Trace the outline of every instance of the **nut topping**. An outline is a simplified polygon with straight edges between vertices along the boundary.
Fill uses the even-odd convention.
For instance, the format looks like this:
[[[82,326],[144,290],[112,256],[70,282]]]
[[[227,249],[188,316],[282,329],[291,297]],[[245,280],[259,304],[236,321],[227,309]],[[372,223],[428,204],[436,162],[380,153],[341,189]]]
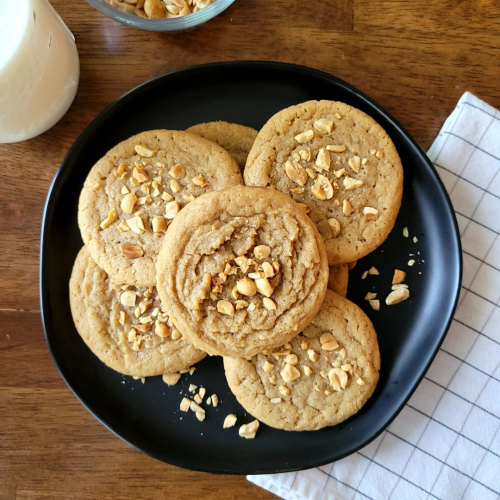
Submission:
[[[325,333],[321,335],[320,340],[322,350],[327,351],[331,351],[335,350],[339,348],[339,345],[331,333]]]
[[[243,295],[250,297],[251,296],[255,295],[257,291],[257,286],[255,282],[249,278],[245,277],[238,281],[236,285],[236,290]]]
[[[275,271],[273,266],[268,262],[264,262],[262,265],[262,270],[264,274],[264,277],[268,278],[272,278],[275,274]]]
[[[271,296],[273,292],[273,289],[270,283],[267,278],[260,278],[255,280],[255,284],[258,292],[259,292],[267,297]]]
[[[155,321],[155,326],[154,333],[159,336],[159,337],[164,338],[168,337],[170,335],[170,331],[168,327],[163,323],[158,320]]]
[[[314,131],[311,129],[308,130],[303,132],[295,136],[295,140],[300,144],[302,144],[310,141],[314,136]]]
[[[127,290],[121,294],[120,299],[121,304],[127,307],[134,307],[136,302],[136,298],[137,296],[136,292],[131,290]]]
[[[205,179],[203,175],[199,175],[193,178],[192,179],[192,183],[197,186],[202,187],[204,188],[209,186],[209,184]]]
[[[353,208],[351,204],[348,200],[344,200],[343,203],[343,213],[346,215],[351,215],[353,212]]]
[[[337,153],[341,153],[346,151],[346,146],[344,145],[327,145],[326,148],[329,151]]]
[[[340,368],[332,368],[328,373],[328,377],[331,384],[334,389],[338,391],[345,389],[348,381],[348,375],[345,371]]]
[[[132,176],[137,182],[142,183],[149,181],[149,178],[147,172],[141,167],[134,167]]]
[[[377,220],[378,218],[379,212],[377,209],[370,207],[367,206],[363,208],[364,220],[367,221]]]
[[[182,187],[179,182],[175,179],[172,179],[170,182],[170,188],[174,194],[178,192],[182,189]]]
[[[114,210],[114,208],[109,211],[107,218],[100,224],[101,229],[105,229],[108,227],[117,220],[118,220],[118,215],[115,208]]]
[[[181,179],[185,177],[186,173],[184,166],[180,164],[176,164],[169,170],[168,174],[175,179]]]
[[[127,220],[126,222],[129,227],[134,233],[139,234],[139,235],[144,233],[145,231],[144,221],[142,219],[140,215],[138,215],[134,217]]]
[[[269,246],[265,245],[259,245],[254,248],[254,254],[256,258],[261,259],[267,258],[270,254],[271,250]]]
[[[319,200],[330,200],[333,196],[333,188],[328,178],[323,175],[319,174],[311,189],[312,194]]]
[[[356,173],[358,173],[360,169],[361,165],[361,160],[359,156],[354,156],[351,158],[349,158],[348,163],[349,167]]]
[[[135,259],[143,256],[144,255],[144,251],[140,246],[128,244],[122,244],[120,247],[120,251],[123,256],[130,259]]]
[[[290,382],[295,380],[301,376],[300,372],[296,367],[292,365],[287,363],[283,369],[280,373],[281,377],[287,382]]]
[[[321,119],[316,120],[313,125],[316,130],[323,133],[331,133],[333,129],[334,122],[331,120],[325,118],[321,118]]]
[[[151,220],[153,232],[156,233],[162,232],[166,232],[168,225],[166,218],[161,216],[156,216]]]
[[[221,300],[217,302],[217,310],[219,313],[227,315],[232,316],[235,314],[235,309],[232,303],[226,300]]]
[[[356,189],[362,186],[363,185],[363,181],[348,176],[344,177],[343,182],[344,188],[348,191]]]
[[[168,203],[167,203],[165,207],[165,218],[167,219],[171,219],[175,218],[175,217],[180,210],[180,204],[176,201],[172,201]]]
[[[136,197],[135,193],[131,192],[127,194],[126,194],[122,200],[120,206],[120,207],[124,212],[128,214],[132,214],[134,210],[134,207],[137,201],[137,197]]]
[[[139,144],[140,145],[135,145],[135,147],[134,148],[137,154],[143,157],[149,158],[153,156],[155,153],[151,150],[148,148],[144,146]]]
[[[305,169],[300,165],[298,163],[294,162],[287,161],[285,164],[285,172],[289,179],[300,186],[304,186],[307,181],[307,173]]]
[[[277,308],[277,306],[275,302],[271,299],[267,297],[264,297],[263,299],[263,303],[264,307],[268,310],[276,310]]]
[[[263,366],[263,369],[265,373],[269,373],[273,370],[274,366],[275,365],[266,360]]]
[[[338,237],[341,231],[341,225],[339,221],[335,218],[328,218],[327,221],[332,231],[332,235],[334,239],[335,238]]]
[[[315,164],[320,170],[324,170],[327,171],[330,169],[330,165],[331,161],[329,152],[324,148],[321,148],[318,153]]]

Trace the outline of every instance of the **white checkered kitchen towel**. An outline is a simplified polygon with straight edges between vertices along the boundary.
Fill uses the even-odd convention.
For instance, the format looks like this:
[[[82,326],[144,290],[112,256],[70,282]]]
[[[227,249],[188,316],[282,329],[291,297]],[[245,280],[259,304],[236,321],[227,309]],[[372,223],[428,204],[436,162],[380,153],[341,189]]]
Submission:
[[[500,498],[500,113],[470,93],[465,93],[448,119],[428,152],[451,198],[457,217],[463,246],[464,272],[461,294],[453,322],[435,360],[414,394],[402,411],[384,432],[368,446],[346,458],[328,465],[304,471],[271,475],[248,476],[249,480],[285,499],[343,500],[384,499],[465,499],[484,500]]]

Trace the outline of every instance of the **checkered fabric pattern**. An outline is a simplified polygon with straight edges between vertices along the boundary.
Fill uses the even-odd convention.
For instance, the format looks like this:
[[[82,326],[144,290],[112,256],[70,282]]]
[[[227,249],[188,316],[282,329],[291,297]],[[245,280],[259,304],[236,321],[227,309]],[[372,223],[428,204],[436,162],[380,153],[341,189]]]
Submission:
[[[249,480],[285,499],[353,500],[372,499],[479,499],[484,500],[500,498],[500,138],[500,113],[470,93],[465,93],[446,122],[428,153],[449,194],[456,212],[463,247],[464,275],[458,306],[449,331],[433,363],[410,400],[386,431],[366,447],[346,458],[325,466],[298,472],[272,475],[248,476]]]

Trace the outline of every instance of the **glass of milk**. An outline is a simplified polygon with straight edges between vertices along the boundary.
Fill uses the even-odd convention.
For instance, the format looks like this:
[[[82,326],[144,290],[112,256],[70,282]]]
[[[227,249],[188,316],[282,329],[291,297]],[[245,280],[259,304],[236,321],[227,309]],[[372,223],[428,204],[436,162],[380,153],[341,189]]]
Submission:
[[[53,126],[67,111],[74,99],[79,81],[79,58],[73,35],[47,0],[0,0],[0,143],[11,143],[26,140],[41,134]]]

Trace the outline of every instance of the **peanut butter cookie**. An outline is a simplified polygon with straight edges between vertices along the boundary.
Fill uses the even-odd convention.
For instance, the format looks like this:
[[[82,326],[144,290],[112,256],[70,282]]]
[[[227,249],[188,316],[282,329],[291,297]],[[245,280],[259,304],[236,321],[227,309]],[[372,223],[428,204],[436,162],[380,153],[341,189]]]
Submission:
[[[184,208],[168,228],[157,262],[157,286],[162,303],[180,331],[199,348],[213,355],[249,357],[263,350],[281,345],[307,326],[320,308],[327,287],[328,267],[324,243],[315,226],[291,198],[273,189],[238,186],[203,195]]]
[[[328,290],[322,308],[311,324],[286,344],[266,354],[258,354],[249,360],[224,357],[224,367],[229,387],[245,410],[264,423],[275,428],[298,431],[313,430],[338,424],[358,412],[373,393],[379,377],[380,357],[376,333],[368,317],[352,302]]]
[[[79,201],[78,221],[83,240],[94,260],[117,282],[140,286],[155,285],[155,264],[158,251],[168,226],[181,208],[202,194],[242,183],[241,173],[236,163],[222,147],[199,136],[182,131],[154,130],[138,134],[118,144],[93,166],[84,184]]]
[[[243,172],[248,154],[257,135],[257,130],[243,125],[221,121],[217,121],[198,124],[186,129],[186,131],[199,135],[218,144],[228,151],[230,155],[234,158],[240,168],[241,172]]]
[[[329,269],[328,289],[337,293],[345,297],[347,293],[348,283],[348,277],[349,269],[348,264],[341,264],[336,266],[330,266]]]
[[[400,207],[403,188],[403,169],[396,148],[388,135],[380,125],[362,111],[343,103],[323,100],[307,102],[289,107],[275,114],[260,130],[249,154],[244,173],[245,184],[272,187],[289,195],[305,206],[325,241],[330,266],[348,263],[366,255],[379,246],[387,237],[393,227]]]
[[[86,247],[83,247],[76,258],[70,281],[70,306],[77,330],[84,341],[94,354],[109,367],[122,374],[140,377],[154,376],[186,369],[207,355],[182,337],[179,331],[173,328],[158,299],[155,287],[140,287],[113,284],[106,273],[93,261]]]

